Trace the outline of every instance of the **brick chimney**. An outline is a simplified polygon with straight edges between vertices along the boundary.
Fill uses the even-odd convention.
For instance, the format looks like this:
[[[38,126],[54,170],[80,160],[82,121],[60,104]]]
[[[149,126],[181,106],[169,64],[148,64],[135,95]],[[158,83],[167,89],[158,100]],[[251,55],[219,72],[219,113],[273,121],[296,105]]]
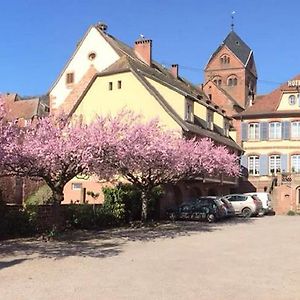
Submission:
[[[151,66],[152,58],[152,40],[148,39],[146,39],[143,37],[141,38],[139,38],[136,42],[135,40],[134,50],[136,55],[148,65]]]
[[[174,78],[178,78],[178,64],[172,64],[171,67],[170,71],[171,73],[174,77]]]

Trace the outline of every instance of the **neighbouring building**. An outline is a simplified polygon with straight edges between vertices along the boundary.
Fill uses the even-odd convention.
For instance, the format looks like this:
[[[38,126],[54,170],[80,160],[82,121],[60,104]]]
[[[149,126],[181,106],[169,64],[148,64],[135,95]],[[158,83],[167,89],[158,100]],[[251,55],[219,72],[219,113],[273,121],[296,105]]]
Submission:
[[[225,145],[237,154],[241,154],[241,149],[230,136],[232,119],[226,115],[225,111],[208,98],[202,90],[181,77],[179,73],[179,68],[177,64],[172,65],[171,69],[167,69],[152,59],[152,40],[141,37],[130,47],[109,34],[106,25],[101,23],[91,27],[80,42],[50,91],[50,110],[53,112],[62,110],[71,115],[81,115],[85,121],[90,122],[98,114],[116,113],[125,107],[143,115],[147,119],[158,117],[166,127],[180,131],[185,136],[209,137],[218,144]],[[237,178],[198,178],[196,181],[170,188],[166,196],[179,202],[193,195],[212,195],[225,194],[234,191],[237,185]],[[68,183],[65,188],[65,202],[84,201],[92,202],[95,201],[85,194],[89,190],[98,192],[105,183],[90,180],[79,176]],[[102,200],[100,195],[98,201]]]
[[[48,115],[49,111],[49,99],[47,95],[31,97],[22,97],[15,93],[7,93],[5,94],[0,94],[0,98],[3,102],[6,108],[7,112],[6,120],[17,122],[21,126],[25,126],[30,123],[31,123],[34,118],[41,117]],[[28,196],[37,188],[41,185],[40,181],[36,182],[31,180],[17,177],[2,177],[0,180],[0,190],[1,196],[7,203],[22,204],[24,199]]]
[[[300,96],[299,92],[300,84],[300,74],[268,94],[256,97],[254,102],[240,114],[234,117],[241,121],[242,141],[242,146],[245,152],[241,159],[242,165],[245,169],[244,180],[239,188],[244,191],[267,191],[272,193],[276,212],[281,213],[285,213],[291,210],[300,210]]]

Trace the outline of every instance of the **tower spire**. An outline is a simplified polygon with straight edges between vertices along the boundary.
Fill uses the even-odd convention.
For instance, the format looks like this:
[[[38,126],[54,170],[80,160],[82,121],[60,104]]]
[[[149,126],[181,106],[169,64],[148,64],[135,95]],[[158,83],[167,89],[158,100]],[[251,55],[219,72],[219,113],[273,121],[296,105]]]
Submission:
[[[234,11],[232,11],[231,16],[231,31],[234,31],[234,24],[235,26],[234,21],[234,16],[236,12]]]

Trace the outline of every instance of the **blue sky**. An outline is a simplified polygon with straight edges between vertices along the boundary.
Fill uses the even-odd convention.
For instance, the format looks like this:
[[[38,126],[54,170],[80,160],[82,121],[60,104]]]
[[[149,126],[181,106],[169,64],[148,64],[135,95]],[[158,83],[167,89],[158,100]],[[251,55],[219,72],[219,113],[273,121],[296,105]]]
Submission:
[[[213,1],[191,0],[57,0],[11,0],[1,2],[0,35],[1,39],[0,56],[0,92],[16,92],[22,95],[33,95],[46,93],[89,26],[100,21],[108,23],[108,32],[130,45],[142,34],[153,40],[153,56],[155,60],[167,66],[173,63],[179,63],[180,74],[195,83],[201,83],[203,79],[203,69],[211,54],[224,39],[230,30],[231,12],[235,10],[235,31],[254,51],[259,80],[258,85],[258,93],[267,93],[300,72],[300,39],[299,35],[300,21],[300,1],[294,0],[287,1],[277,0],[217,0]]]

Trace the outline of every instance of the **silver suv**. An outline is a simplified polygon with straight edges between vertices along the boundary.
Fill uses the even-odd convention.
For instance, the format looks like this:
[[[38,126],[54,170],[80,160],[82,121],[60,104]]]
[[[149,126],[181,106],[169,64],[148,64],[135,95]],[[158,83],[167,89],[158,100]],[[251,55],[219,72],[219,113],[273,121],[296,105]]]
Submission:
[[[260,214],[262,210],[262,203],[257,197],[253,197],[249,195],[235,194],[232,194],[221,197],[230,201],[234,208],[236,216],[237,215],[241,215],[246,218]]]

